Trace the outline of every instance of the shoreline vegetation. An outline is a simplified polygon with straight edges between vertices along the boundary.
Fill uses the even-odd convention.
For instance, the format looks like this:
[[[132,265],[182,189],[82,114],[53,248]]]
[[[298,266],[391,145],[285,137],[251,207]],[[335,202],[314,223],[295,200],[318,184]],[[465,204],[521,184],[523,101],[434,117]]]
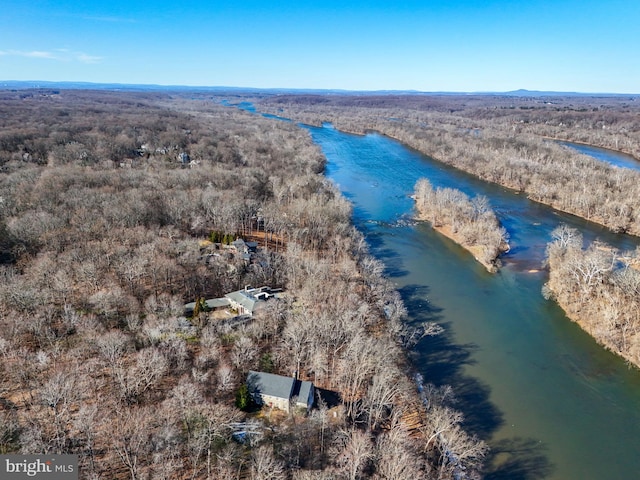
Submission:
[[[423,178],[416,183],[415,192],[413,196],[416,203],[417,218],[429,222],[433,229],[452,240],[472,254],[489,272],[494,273],[498,271],[500,264],[498,257],[509,250],[508,235],[505,229],[501,226],[486,197],[478,196],[472,199],[457,189],[445,188],[434,188],[427,179]]]
[[[543,288],[543,294],[546,298],[555,300],[566,313],[568,317],[593,337],[600,344],[614,353],[621,356],[630,364],[640,369],[640,248],[630,252],[621,252],[603,243],[595,242],[585,247],[580,231],[561,224],[552,234],[553,240],[547,245],[547,264],[550,278]]]
[[[596,147],[618,150],[640,159],[640,126],[636,118],[640,107],[626,98],[542,98],[427,96],[378,96],[366,97],[330,96],[282,96],[255,99],[256,104],[265,112],[277,112],[294,120],[313,125],[329,122],[342,131],[359,134],[375,131],[394,139],[426,155],[485,180],[525,194],[532,200],[580,217],[618,232],[640,235],[640,171],[617,168],[561,146],[544,137],[584,143]]]
[[[211,95],[180,94],[42,90],[0,91],[0,453],[62,453],[79,455],[81,478],[245,478],[281,480],[327,480],[337,478],[411,479],[479,479],[488,446],[465,428],[450,387],[423,383],[417,387],[406,351],[423,337],[441,332],[437,324],[408,325],[403,299],[383,275],[384,265],[369,254],[366,241],[351,223],[351,205],[323,175],[325,160],[308,133],[293,124],[267,119],[213,103]],[[311,380],[322,394],[309,415],[254,408],[245,396],[248,371],[260,371]],[[213,312],[202,311],[190,319],[184,316],[184,304],[203,298],[218,298],[251,285],[266,285],[288,292],[242,323],[218,322]],[[261,238],[271,238],[249,257],[208,243],[206,238]]]
[[[308,124],[319,125],[327,121],[341,131],[359,134],[376,131],[437,160],[483,179],[526,194],[530,199],[601,225],[615,232],[640,236],[640,171],[612,166],[557,144],[555,139],[618,151],[640,159],[640,103],[625,96],[610,98],[597,97],[529,98],[467,96],[359,97],[280,96],[255,100],[263,111],[277,110],[279,114]],[[549,281],[543,290],[545,297],[556,301],[571,319],[603,345],[636,366],[640,366],[640,281],[639,252],[614,252],[609,246],[596,244],[583,249],[561,237],[549,244],[548,257]]]

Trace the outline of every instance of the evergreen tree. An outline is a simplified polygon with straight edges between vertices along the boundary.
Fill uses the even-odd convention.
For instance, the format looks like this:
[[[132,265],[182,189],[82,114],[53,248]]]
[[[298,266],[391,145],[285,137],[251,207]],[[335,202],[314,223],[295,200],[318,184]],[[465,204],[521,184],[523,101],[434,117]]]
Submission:
[[[244,411],[249,410],[253,404],[252,399],[246,384],[242,384],[236,393],[236,398],[235,403],[236,407]]]

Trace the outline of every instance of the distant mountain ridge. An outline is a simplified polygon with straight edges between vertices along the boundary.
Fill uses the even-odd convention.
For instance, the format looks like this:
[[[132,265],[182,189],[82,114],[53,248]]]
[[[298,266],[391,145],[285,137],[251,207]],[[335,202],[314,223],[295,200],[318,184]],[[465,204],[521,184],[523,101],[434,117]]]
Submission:
[[[37,89],[42,88],[65,89],[133,91],[161,91],[172,90],[176,91],[211,92],[222,93],[226,92],[241,93],[296,94],[357,95],[458,95],[501,96],[526,97],[551,97],[555,96],[570,97],[615,97],[640,96],[640,94],[626,93],[596,93],[545,91],[521,89],[503,92],[481,91],[469,92],[435,91],[430,92],[414,90],[372,90],[368,91],[335,89],[274,88],[241,87],[225,86],[194,86],[172,85],[104,83],[61,81],[28,81],[0,80],[0,90],[8,90]]]

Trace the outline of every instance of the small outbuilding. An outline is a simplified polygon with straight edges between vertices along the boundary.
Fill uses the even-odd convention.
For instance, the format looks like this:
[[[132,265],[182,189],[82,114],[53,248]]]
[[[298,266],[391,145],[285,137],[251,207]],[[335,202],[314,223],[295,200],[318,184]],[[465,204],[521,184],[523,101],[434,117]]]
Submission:
[[[184,166],[188,165],[191,161],[191,159],[189,155],[185,152],[181,152],[178,156],[178,161]]]

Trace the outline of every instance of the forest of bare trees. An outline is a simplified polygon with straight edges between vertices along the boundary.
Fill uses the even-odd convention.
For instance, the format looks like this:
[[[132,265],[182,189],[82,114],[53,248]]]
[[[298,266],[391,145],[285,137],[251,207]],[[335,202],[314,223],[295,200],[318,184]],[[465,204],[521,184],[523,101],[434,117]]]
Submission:
[[[553,241],[549,243],[547,250],[547,259],[550,273],[548,282],[545,286],[544,294],[556,300],[564,310],[601,344],[623,357],[629,362],[640,367],[640,250],[629,252],[619,252],[607,245],[596,242],[584,247],[582,235],[576,230],[565,225],[561,225],[553,231]]]
[[[325,160],[306,132],[292,125],[220,106],[203,96],[196,100],[162,93],[140,93],[36,90],[0,93],[0,453],[68,453],[80,455],[81,478],[354,479],[477,478],[486,450],[485,443],[464,430],[463,416],[453,408],[451,391],[428,385],[420,399],[404,351],[423,335],[439,333],[436,325],[407,328],[403,301],[383,274],[383,265],[368,254],[365,241],[351,224],[351,206],[322,175]],[[287,375],[294,371],[340,399],[335,406],[321,400],[308,416],[239,410],[236,401],[251,368]],[[290,294],[239,325],[216,322],[206,311],[191,319],[184,318],[184,303],[201,298],[217,297],[246,285],[272,285]],[[271,239],[250,263],[227,251],[207,256],[200,245],[213,233],[249,237],[258,230]],[[241,442],[233,435],[238,424],[261,432],[253,442]]]
[[[434,188],[427,178],[420,178],[416,184],[414,196],[419,219],[428,221],[437,230],[451,238],[474,254],[475,258],[486,267],[489,271],[494,272],[499,267],[498,256],[508,250],[508,233],[500,224],[486,197],[482,196],[477,196],[472,199],[459,190],[450,188]]]

